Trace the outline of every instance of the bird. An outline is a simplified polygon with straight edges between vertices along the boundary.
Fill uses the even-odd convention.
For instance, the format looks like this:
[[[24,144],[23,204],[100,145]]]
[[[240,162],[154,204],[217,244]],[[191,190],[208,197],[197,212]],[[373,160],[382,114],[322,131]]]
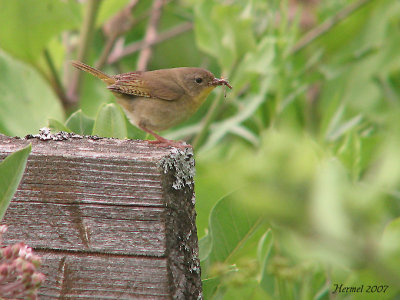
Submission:
[[[117,103],[122,107],[131,123],[145,132],[151,134],[156,139],[148,142],[159,146],[167,147],[170,146],[182,148],[190,146],[173,140],[169,140],[155,133],[172,127],[186,120],[197,111],[199,107],[203,104],[212,90],[218,86],[226,86],[231,89],[233,88],[226,79],[222,79],[217,78],[209,71],[202,68],[188,67],[184,67],[146,71],[137,71],[115,75],[111,76],[82,62],[74,60],[70,62],[74,67],[78,69],[89,73],[96,77],[100,78],[106,84],[108,89],[115,95]]]

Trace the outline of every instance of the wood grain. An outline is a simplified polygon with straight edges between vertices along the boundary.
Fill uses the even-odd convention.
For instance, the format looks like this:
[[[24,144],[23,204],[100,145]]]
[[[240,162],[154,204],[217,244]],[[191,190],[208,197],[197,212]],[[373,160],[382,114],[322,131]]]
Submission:
[[[85,253],[77,254],[67,252],[63,253],[51,253],[39,251],[37,252],[42,258],[43,265],[41,269],[47,276],[43,285],[40,289],[39,299],[152,299],[170,299],[167,260],[160,258],[102,255]]]
[[[194,164],[192,151],[155,147],[143,141],[69,137],[62,141],[12,138],[0,135],[0,159],[32,142],[32,149],[22,181],[3,221],[9,228],[2,244],[9,244],[24,241],[43,257],[42,270],[48,278],[40,290],[40,299],[201,299],[201,285],[196,226],[195,221],[193,172]]]

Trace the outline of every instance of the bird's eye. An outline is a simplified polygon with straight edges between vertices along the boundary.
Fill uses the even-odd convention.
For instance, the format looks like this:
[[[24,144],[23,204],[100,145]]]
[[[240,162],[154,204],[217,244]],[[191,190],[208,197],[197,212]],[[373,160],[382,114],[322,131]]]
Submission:
[[[200,84],[201,82],[202,84],[203,79],[199,77],[197,78],[195,78],[196,83]]]

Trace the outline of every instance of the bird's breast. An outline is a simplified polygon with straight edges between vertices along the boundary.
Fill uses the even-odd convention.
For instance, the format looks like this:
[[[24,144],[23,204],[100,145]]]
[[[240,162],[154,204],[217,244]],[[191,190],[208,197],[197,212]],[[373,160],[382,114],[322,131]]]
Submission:
[[[151,130],[160,131],[170,128],[186,120],[197,111],[199,107],[203,104],[208,95],[212,91],[213,87],[211,87],[204,90],[198,95],[195,98],[188,95],[183,95],[180,99],[174,100],[162,100],[157,98],[139,97],[117,97],[117,102],[123,107],[125,112],[132,124],[136,126],[143,126]]]

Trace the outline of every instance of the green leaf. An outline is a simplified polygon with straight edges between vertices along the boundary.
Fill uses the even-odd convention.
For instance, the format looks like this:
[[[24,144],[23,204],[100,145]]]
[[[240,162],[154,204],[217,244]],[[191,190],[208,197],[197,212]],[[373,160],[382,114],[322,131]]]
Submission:
[[[215,294],[214,294],[218,287],[221,283],[221,278],[219,277],[212,277],[214,278],[210,278],[203,280],[202,281],[203,295],[204,299],[216,299]]]
[[[381,240],[383,250],[384,250],[386,255],[384,256],[386,257],[390,255],[396,256],[398,259],[400,256],[400,218],[397,218],[390,221],[385,228],[383,233],[382,242]],[[400,265],[398,262],[397,265]]]
[[[321,163],[318,169],[311,198],[311,219],[318,225],[318,229],[324,236],[339,239],[349,237],[351,233],[349,229],[352,221],[348,219],[345,208],[343,192],[348,185],[345,171],[343,167],[337,159],[330,159]],[[330,255],[330,258],[335,257],[328,252],[332,248],[328,247],[326,256]],[[334,258],[339,260],[341,258]]]
[[[226,293],[223,298],[225,300],[238,299],[260,300],[265,300],[270,299],[272,298],[268,298],[264,291],[260,288],[260,286],[257,281],[253,279],[248,281],[243,284],[239,284],[231,286],[228,287]]]
[[[267,260],[270,255],[273,243],[273,238],[271,229],[268,229],[264,234],[259,241],[257,249],[257,257],[260,262],[263,263]]]
[[[258,227],[261,221],[261,217],[250,210],[244,209],[228,196],[217,202],[212,211],[210,217],[209,230],[212,240],[212,248],[209,255],[209,259],[211,263],[218,262],[227,263],[234,254],[247,242]]]
[[[64,117],[63,109],[56,96],[50,87],[34,69],[14,59],[0,50],[0,132],[12,136],[23,136],[30,133],[36,132],[41,128],[47,125],[47,119],[52,118],[63,121]]]
[[[49,119],[48,122],[48,126],[51,130],[53,132],[57,132],[61,131],[68,132],[73,132],[63,124],[60,122],[54,119]]]
[[[127,132],[125,120],[124,115],[120,108],[116,105],[112,103],[108,104],[105,104],[101,106],[97,115],[96,122],[95,120],[93,131],[93,135],[96,135],[104,137],[111,137],[123,139],[127,137]]]
[[[199,242],[199,257],[200,261],[203,261],[208,258],[212,248],[212,240],[209,234],[207,234],[207,235],[200,239]]]
[[[79,25],[79,16],[76,15],[78,4],[71,1],[37,0],[15,0],[11,1],[5,0],[0,0],[0,19],[3,23],[0,27],[0,44],[2,48],[14,56],[28,62],[35,62],[51,38],[65,29],[77,28]]]
[[[79,108],[88,116],[91,118],[95,118],[98,112],[99,107],[104,104],[109,102],[113,97],[111,93],[107,89],[102,81],[97,79],[90,75],[84,73],[83,78],[84,84],[82,84],[82,88],[80,98],[80,104]]]
[[[90,135],[92,134],[95,121],[91,118],[85,115],[82,111],[83,110],[79,110],[75,112],[68,118],[68,119],[65,124],[69,129],[78,134],[83,135]]]
[[[31,151],[31,144],[22,149],[11,154],[3,160],[0,164],[0,220],[2,220],[11,200],[17,189],[25,169],[27,159]]]
[[[352,171],[353,179],[357,179],[360,173],[360,167],[362,156],[362,139],[359,135],[354,132],[350,132],[344,136],[343,142],[338,150],[337,154],[343,164],[344,164]]]
[[[243,109],[235,115],[220,122],[215,124],[206,144],[204,145],[204,149],[209,149],[218,144],[225,135],[231,131],[237,134],[239,132],[235,132],[235,128],[237,129],[239,125],[246,120],[254,115],[255,111],[259,108],[261,104],[265,102],[265,93],[268,91],[271,81],[266,79],[261,85],[260,90],[257,94],[250,94],[242,100],[243,104]],[[252,139],[256,144],[259,141],[253,138]]]
[[[235,94],[247,85],[254,85],[258,84],[259,75],[272,77],[274,71],[273,64],[276,57],[275,51],[277,40],[267,36],[258,43],[256,48],[252,51],[247,52],[244,57],[239,63],[235,72],[232,78],[230,78],[231,82],[234,87],[234,91],[231,92]],[[260,78],[260,80],[266,80],[261,78]]]
[[[272,247],[274,242],[271,230],[268,230],[263,236],[260,240],[258,247],[258,258],[260,262],[261,266],[261,273],[260,286],[270,295],[275,295],[275,279],[273,275],[269,274],[267,270],[272,254]]]
[[[220,33],[218,28],[214,25],[210,18],[213,7],[215,4],[211,1],[202,1],[196,6],[195,13],[195,28],[196,40],[198,45],[200,49],[213,56],[218,58],[222,52],[222,47],[220,43]]]
[[[255,42],[254,33],[252,27],[252,19],[246,14],[244,14],[241,6],[233,4],[226,5],[222,4],[218,4],[212,1],[202,1],[196,6],[195,13],[195,30],[197,42],[199,48],[218,59],[220,64],[224,70],[230,70],[235,62],[247,52],[255,47]]]
[[[247,246],[253,242],[253,237],[263,222],[263,218],[258,214],[249,209],[244,208],[235,201],[231,194],[219,200],[213,208],[210,214],[209,229],[209,235],[202,239],[200,251],[200,256],[203,259],[202,264],[203,290],[205,295],[210,295],[207,299],[217,299],[225,293],[227,283],[234,279],[239,270],[234,263],[240,257],[245,259],[248,254],[248,250]],[[243,253],[239,250],[243,249]]]
[[[259,137],[256,135],[251,131],[245,127],[240,125],[236,125],[235,123],[229,130],[231,133],[235,134],[240,137],[241,137],[247,141],[255,146],[259,146],[260,142]]]
[[[116,14],[128,4],[128,0],[115,0],[111,1],[102,1],[101,5],[100,5],[96,20],[97,27],[98,26],[102,26],[105,22]]]
[[[339,138],[345,134],[347,132],[352,129],[356,126],[359,125],[362,120],[362,115],[359,114],[349,120],[344,122],[340,124],[330,132],[328,132],[327,139],[329,141],[335,140]]]

